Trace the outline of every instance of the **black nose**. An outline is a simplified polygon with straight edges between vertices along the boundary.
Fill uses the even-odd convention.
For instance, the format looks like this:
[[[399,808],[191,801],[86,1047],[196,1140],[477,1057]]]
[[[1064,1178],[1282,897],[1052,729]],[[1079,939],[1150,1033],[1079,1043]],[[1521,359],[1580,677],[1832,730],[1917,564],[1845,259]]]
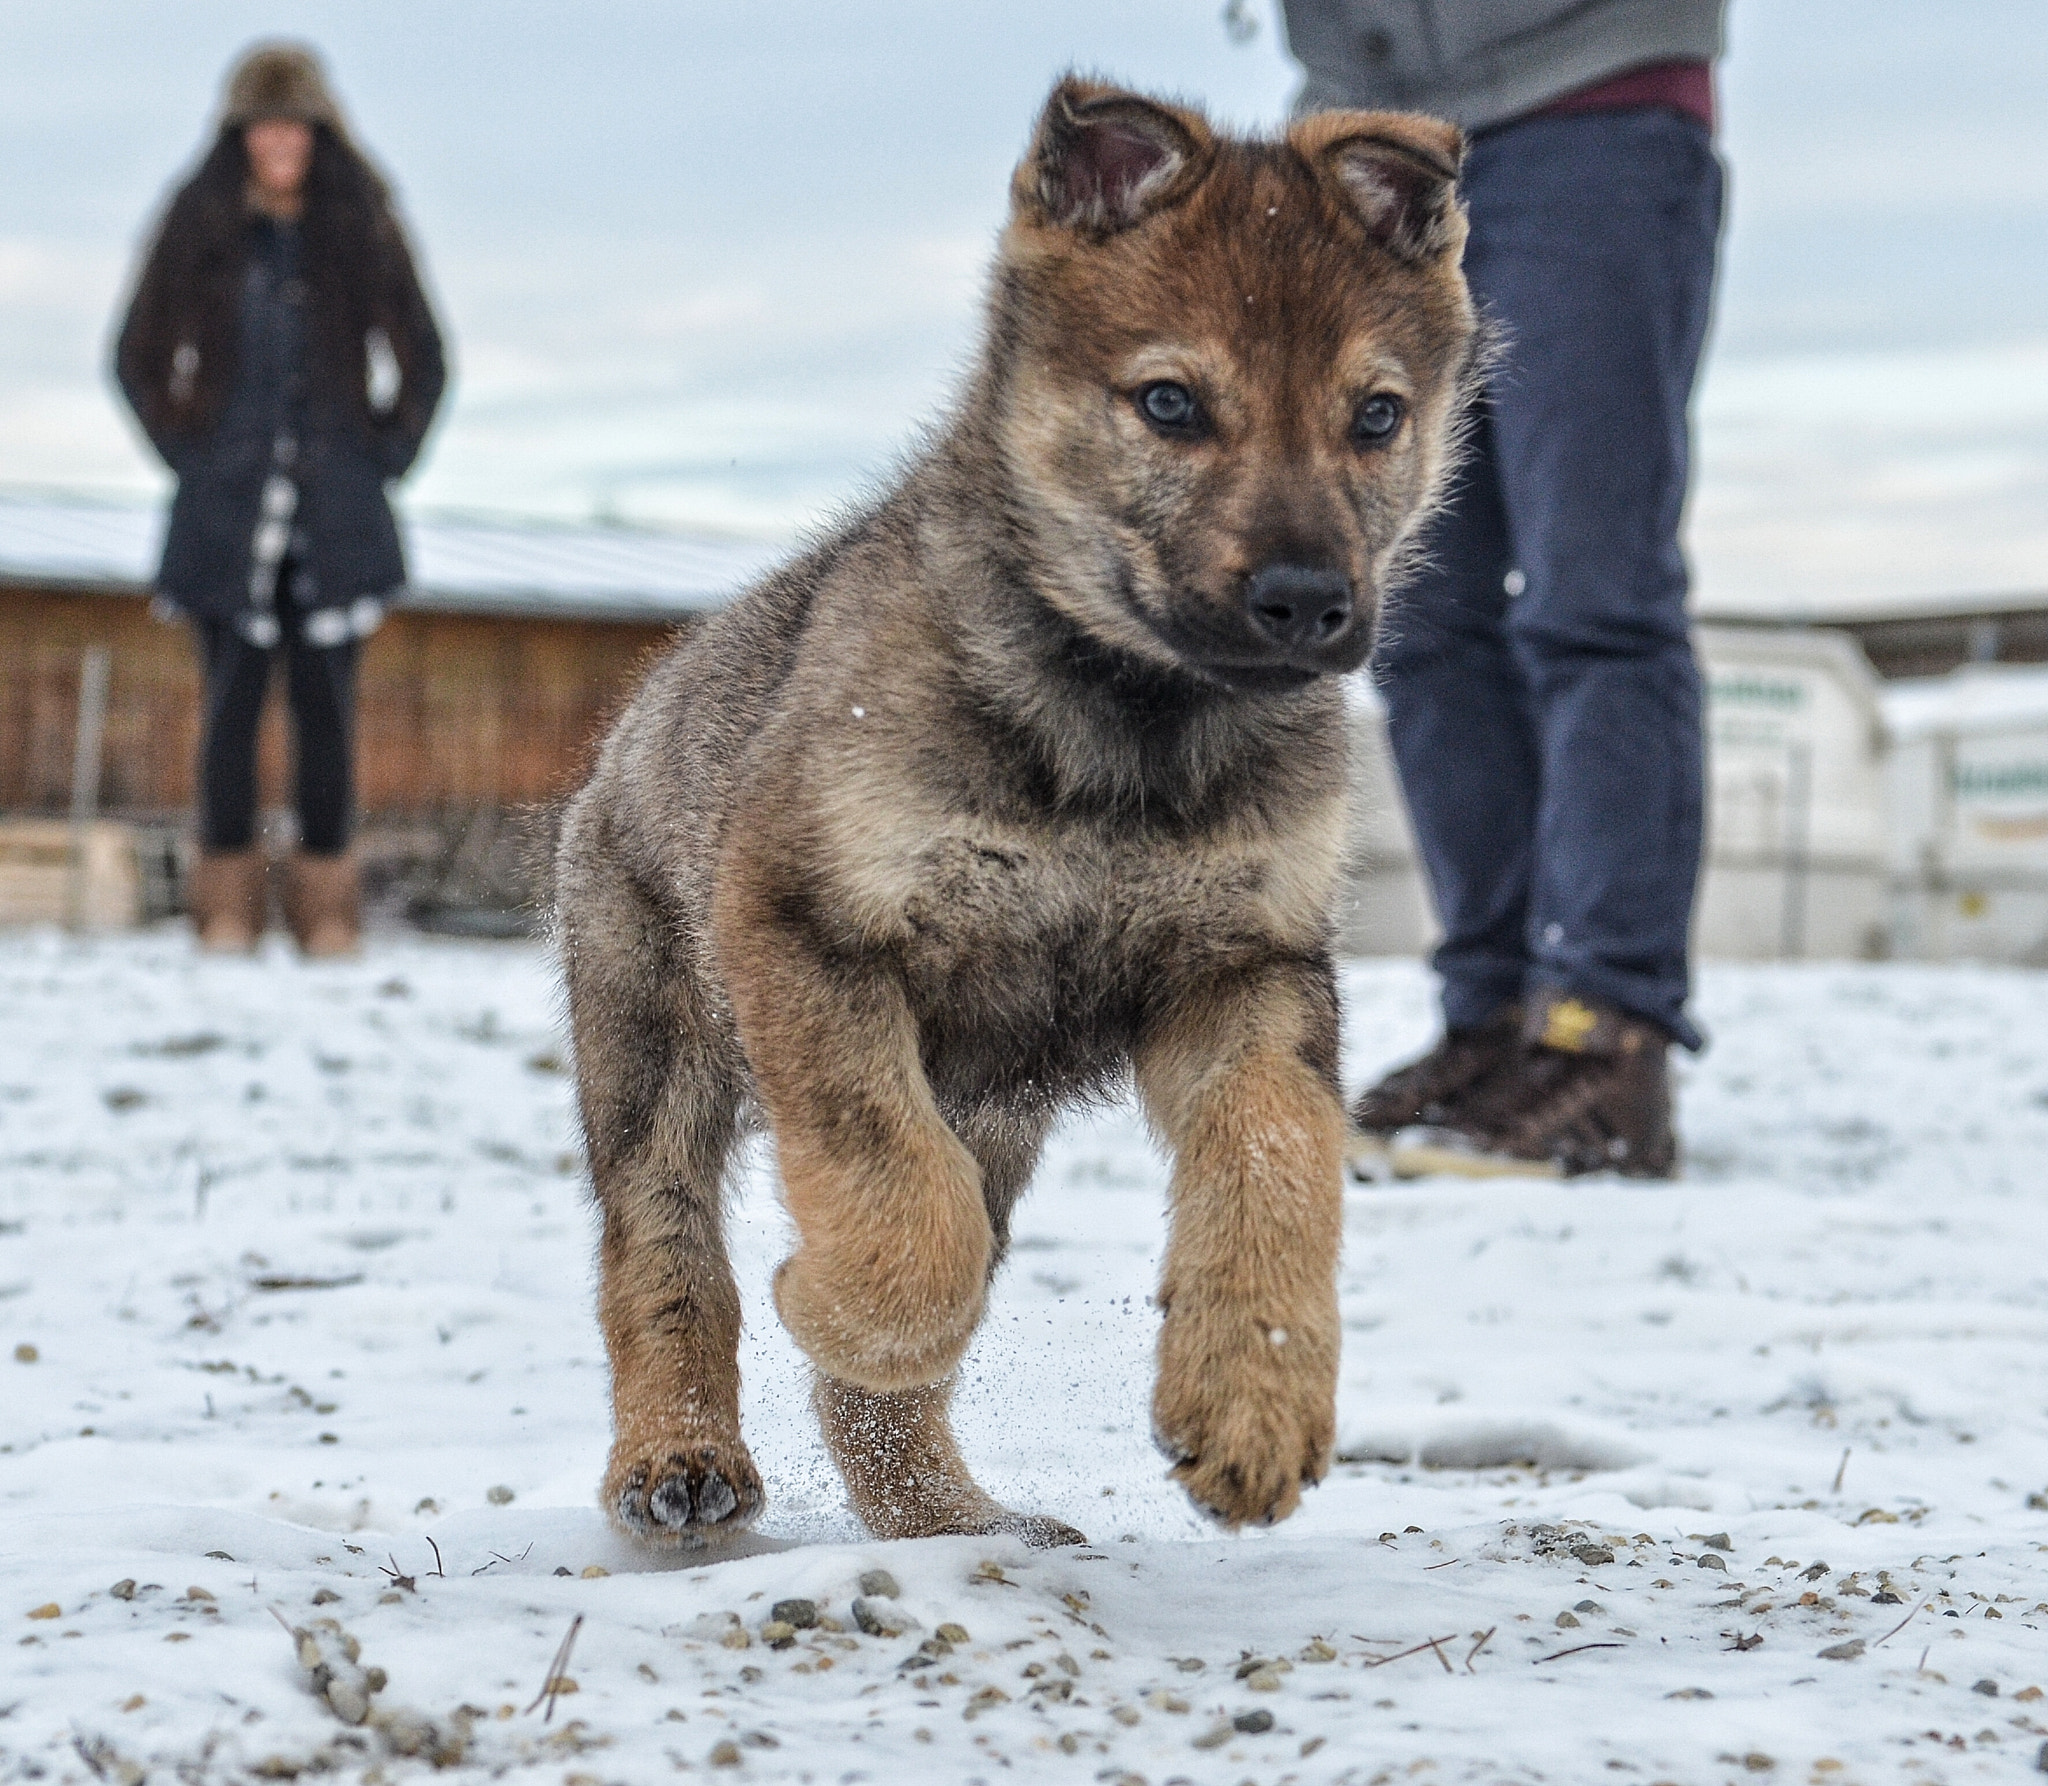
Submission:
[[[1255,629],[1275,643],[1290,650],[1325,646],[1337,640],[1348,628],[1355,608],[1349,579],[1340,572],[1281,562],[1265,565],[1248,580],[1245,593],[1246,608]]]

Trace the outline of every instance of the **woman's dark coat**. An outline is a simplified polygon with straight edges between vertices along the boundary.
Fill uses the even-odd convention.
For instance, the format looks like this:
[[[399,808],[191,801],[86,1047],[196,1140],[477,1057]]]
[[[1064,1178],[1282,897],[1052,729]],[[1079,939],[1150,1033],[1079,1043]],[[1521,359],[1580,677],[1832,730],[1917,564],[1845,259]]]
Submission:
[[[248,207],[248,161],[240,130],[225,128],[199,172],[175,194],[147,257],[116,350],[117,381],[156,449],[179,479],[157,584],[163,595],[195,617],[231,620],[249,608],[252,544],[280,421],[297,437],[298,521],[319,608],[401,595],[407,573],[385,486],[413,464],[444,389],[442,341],[384,185],[345,139],[317,124],[301,222],[284,240]],[[297,388],[279,389],[276,370],[296,337]]]

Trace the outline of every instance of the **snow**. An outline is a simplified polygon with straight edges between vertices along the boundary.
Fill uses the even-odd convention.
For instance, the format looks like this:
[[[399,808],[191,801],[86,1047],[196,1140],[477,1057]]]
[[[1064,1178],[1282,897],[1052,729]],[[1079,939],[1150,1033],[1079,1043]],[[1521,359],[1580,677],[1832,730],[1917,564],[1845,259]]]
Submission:
[[[1071,1120],[1049,1148],[959,1397],[962,1440],[993,1492],[1086,1529],[1092,1548],[1032,1554],[1007,1541],[869,1542],[852,1523],[807,1413],[805,1376],[765,1297],[786,1234],[763,1155],[738,1180],[731,1237],[748,1304],[746,1421],[773,1498],[757,1533],[726,1554],[656,1557],[610,1534],[592,1502],[607,1436],[604,1361],[591,1310],[592,1246],[548,958],[535,947],[379,939],[360,963],[198,962],[174,932],[91,942],[20,932],[0,945],[0,1779],[233,1781],[313,1769],[398,1782],[433,1768],[387,1752],[408,1724],[349,1728],[313,1695],[281,1625],[334,1617],[389,1679],[376,1703],[424,1715],[446,1738],[475,1707],[460,1768],[575,1785],[692,1775],[762,1781],[1442,1781],[2007,1780],[2032,1767],[2047,1733],[2048,1253],[2048,975],[1903,966],[1710,968],[1699,1005],[1717,1045],[1680,1069],[1690,1169],[1677,1186],[1430,1183],[1349,1190],[1340,1464],[1287,1526],[1229,1538],[1193,1516],[1146,1439],[1164,1168],[1127,1108]],[[1408,963],[1347,969],[1347,1072],[1358,1081],[1428,1040],[1429,985]],[[911,1628],[889,1640],[851,1630],[859,1576],[891,1571]],[[759,1626],[789,1596],[850,1627],[770,1650]],[[573,1619],[572,1694],[535,1703]],[[913,1659],[945,1623],[966,1629],[949,1654]]]

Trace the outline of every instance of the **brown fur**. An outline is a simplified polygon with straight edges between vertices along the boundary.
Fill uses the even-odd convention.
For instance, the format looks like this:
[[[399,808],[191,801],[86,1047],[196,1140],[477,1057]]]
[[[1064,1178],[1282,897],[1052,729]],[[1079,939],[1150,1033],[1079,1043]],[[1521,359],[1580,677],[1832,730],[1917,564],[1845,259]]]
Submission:
[[[766,1121],[799,1237],[775,1284],[780,1316],[819,1370],[816,1404],[857,1513],[883,1536],[1010,1529],[1042,1543],[1078,1535],[999,1507],[974,1483],[953,1442],[944,1406],[1052,1115],[1130,1074],[1175,1163],[1154,1419],[1193,1499],[1228,1524],[1283,1518],[1326,1467],[1333,1429],[1340,1210],[1335,986],[1327,945],[1346,787],[1338,674],[1364,661],[1375,616],[1443,482],[1474,353],[1451,127],[1400,115],[1324,114],[1269,142],[1220,138],[1198,114],[1070,79],[1055,90],[1015,181],[980,365],[951,421],[882,501],[739,600],[656,666],[567,816],[558,865],[559,915],[590,1161],[603,1218],[601,1313],[612,1363],[616,1440],[603,1502],[623,1529],[686,1544],[746,1523],[763,1495],[738,1428],[738,1302],[721,1235],[721,1175],[745,1124]],[[1165,426],[1150,406],[1168,383],[1192,395],[1201,426]],[[1385,439],[1357,432],[1375,394],[1406,405]]]

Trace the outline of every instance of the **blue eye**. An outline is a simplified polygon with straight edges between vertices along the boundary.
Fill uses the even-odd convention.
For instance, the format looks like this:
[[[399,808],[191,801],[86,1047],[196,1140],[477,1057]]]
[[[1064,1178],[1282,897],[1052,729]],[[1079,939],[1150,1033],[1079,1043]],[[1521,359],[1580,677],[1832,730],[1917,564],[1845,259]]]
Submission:
[[[1146,420],[1164,432],[1191,433],[1201,425],[1201,410],[1193,394],[1185,385],[1170,381],[1157,381],[1141,387],[1137,394],[1137,405]]]
[[[1406,413],[1406,406],[1399,397],[1382,393],[1367,398],[1359,407],[1354,417],[1352,435],[1355,442],[1367,445],[1378,445],[1390,439],[1397,431]]]

